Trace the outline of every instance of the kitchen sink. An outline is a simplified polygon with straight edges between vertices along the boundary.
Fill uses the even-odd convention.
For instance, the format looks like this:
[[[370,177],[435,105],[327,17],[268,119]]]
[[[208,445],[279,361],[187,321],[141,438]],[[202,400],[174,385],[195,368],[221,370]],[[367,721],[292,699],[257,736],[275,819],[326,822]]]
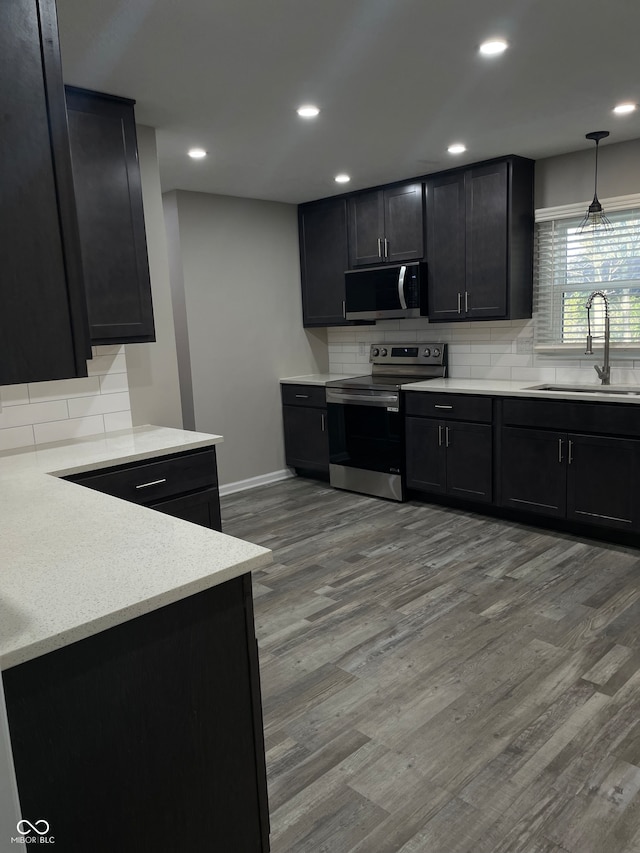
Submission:
[[[530,390],[551,391],[571,393],[600,394],[625,395],[628,396],[640,396],[640,387],[636,386],[608,386],[557,384],[540,384],[542,385],[531,386],[522,390]]]

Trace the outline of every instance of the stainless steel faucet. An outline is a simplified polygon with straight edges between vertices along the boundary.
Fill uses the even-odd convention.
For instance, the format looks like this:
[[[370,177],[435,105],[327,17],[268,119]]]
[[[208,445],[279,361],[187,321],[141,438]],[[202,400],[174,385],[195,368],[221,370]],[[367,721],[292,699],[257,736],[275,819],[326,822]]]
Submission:
[[[590,326],[590,312],[594,298],[598,296],[602,298],[604,302],[605,308],[604,342],[604,363],[602,367],[593,365],[600,379],[602,385],[609,385],[611,369],[610,366],[610,327],[609,302],[605,293],[601,289],[591,293],[586,304],[588,329],[586,348],[586,355],[593,355],[592,337]]]

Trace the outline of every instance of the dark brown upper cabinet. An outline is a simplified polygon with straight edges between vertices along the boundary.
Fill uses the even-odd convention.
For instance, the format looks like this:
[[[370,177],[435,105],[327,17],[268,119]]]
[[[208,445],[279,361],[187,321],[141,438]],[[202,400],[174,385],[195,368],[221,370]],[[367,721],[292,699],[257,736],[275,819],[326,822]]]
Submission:
[[[424,255],[424,225],[423,206],[424,193],[422,183],[415,182],[356,194],[348,198],[348,210],[349,262],[351,268],[361,266],[421,259]]]
[[[0,256],[2,260],[2,298],[0,310],[0,385],[87,376],[86,359],[90,357],[79,243],[54,0],[4,0],[0,4],[0,138]]]
[[[73,174],[79,225],[83,269],[91,342],[97,344],[150,342],[155,340],[153,314],[134,113],[134,101],[72,87],[66,87]]]
[[[427,201],[428,314],[430,321],[450,321],[480,319],[516,319],[532,317],[533,253],[533,187],[534,161],[514,156],[463,169],[432,176],[426,182]]]
[[[344,317],[345,282],[344,275],[348,265],[347,230],[347,201],[343,198],[331,198],[326,200],[299,205],[299,232],[303,317],[304,327],[351,325]]]

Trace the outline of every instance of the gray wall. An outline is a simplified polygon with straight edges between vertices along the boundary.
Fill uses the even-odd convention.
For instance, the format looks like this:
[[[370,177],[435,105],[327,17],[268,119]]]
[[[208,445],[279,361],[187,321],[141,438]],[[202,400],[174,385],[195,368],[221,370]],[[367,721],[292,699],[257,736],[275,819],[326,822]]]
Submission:
[[[595,155],[595,143],[589,143],[589,148],[571,153],[536,161],[535,208],[542,208],[591,201],[594,191]],[[615,197],[640,192],[640,139],[617,143],[600,143],[598,154],[598,198]]]
[[[166,236],[156,146],[155,129],[138,125],[137,130],[144,208],[145,222],[153,300],[156,337],[156,343],[127,345],[125,349],[133,426],[150,423],[162,426],[182,428],[182,418],[176,347],[171,299]]]
[[[326,330],[306,331],[302,328],[300,279],[296,206],[287,204],[179,191],[165,195],[165,205],[181,379],[192,387],[183,389],[185,426],[193,424],[196,430],[224,434],[224,442],[218,449],[220,483],[230,484],[285,469],[280,396],[278,381],[280,377],[326,371],[328,364]]]

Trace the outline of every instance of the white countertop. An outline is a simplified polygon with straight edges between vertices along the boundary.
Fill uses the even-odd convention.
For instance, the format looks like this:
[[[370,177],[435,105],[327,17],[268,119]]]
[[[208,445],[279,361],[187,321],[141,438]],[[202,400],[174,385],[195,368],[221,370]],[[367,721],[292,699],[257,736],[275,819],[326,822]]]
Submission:
[[[409,391],[468,393],[496,396],[506,396],[566,400],[574,400],[586,402],[602,402],[640,404],[640,396],[624,394],[624,386],[613,386],[609,386],[612,391],[617,387],[621,389],[620,394],[598,391],[602,386],[596,383],[593,386],[593,393],[562,391],[554,391],[532,390],[531,386],[547,384],[543,382],[530,381],[479,379],[445,378],[447,379],[434,379],[421,382],[405,384],[401,386],[402,390]]]
[[[353,373],[349,374],[334,373],[314,374],[292,377],[282,378],[279,380],[281,384],[291,384],[324,385],[331,381],[353,378],[371,372],[364,369],[368,366],[363,364],[363,371],[357,375]]]
[[[147,426],[0,456],[0,668],[5,669],[271,563],[270,550],[92,490],[50,475],[67,475],[219,444],[222,436]]]

